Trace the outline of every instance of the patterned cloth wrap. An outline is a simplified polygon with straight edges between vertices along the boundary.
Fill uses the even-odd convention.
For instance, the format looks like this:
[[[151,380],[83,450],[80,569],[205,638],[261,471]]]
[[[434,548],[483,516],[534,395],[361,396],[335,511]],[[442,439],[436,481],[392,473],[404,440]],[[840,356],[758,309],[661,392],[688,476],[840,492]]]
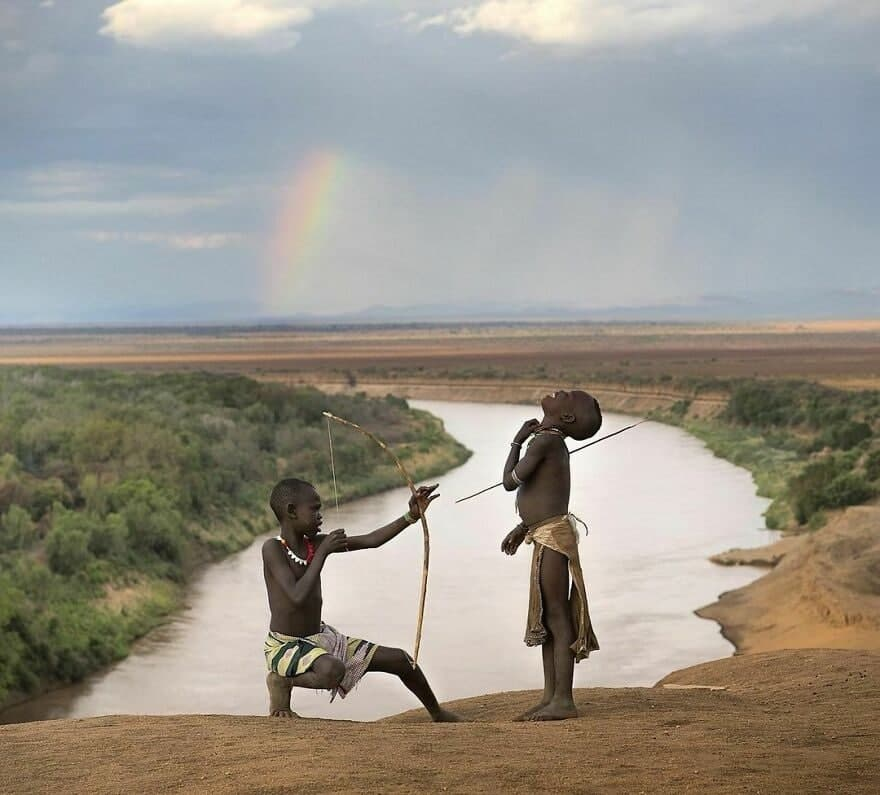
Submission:
[[[320,632],[306,637],[296,637],[270,631],[263,646],[268,670],[285,677],[294,677],[308,671],[320,656],[329,654],[345,663],[346,672],[338,687],[331,691],[331,703],[339,695],[343,698],[353,689],[366,672],[378,645],[358,638],[347,637],[331,626],[322,622]]]

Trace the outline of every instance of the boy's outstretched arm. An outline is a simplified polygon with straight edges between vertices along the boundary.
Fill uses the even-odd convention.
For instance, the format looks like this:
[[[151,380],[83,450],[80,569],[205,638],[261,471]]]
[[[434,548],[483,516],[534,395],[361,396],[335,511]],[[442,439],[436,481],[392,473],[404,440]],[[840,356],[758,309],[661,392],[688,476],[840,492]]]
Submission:
[[[401,533],[406,527],[418,521],[419,511],[425,512],[432,501],[437,498],[440,494],[433,494],[438,484],[419,487],[416,491],[416,495],[410,496],[408,514],[394,520],[390,523],[371,532],[363,535],[351,536],[347,538],[347,551],[376,548],[386,543]]]
[[[520,460],[520,453],[522,445],[529,436],[541,427],[538,420],[533,419],[525,422],[511,444],[510,452],[505,463],[502,480],[505,491],[513,491],[529,479],[545,456],[550,438],[539,436],[528,446],[524,457]]]
[[[320,579],[320,574],[327,556],[335,552],[345,551],[347,542],[344,530],[335,530],[319,541],[313,560],[306,568],[302,576],[297,577],[290,564],[286,553],[277,538],[268,539],[263,545],[262,552],[263,558],[273,578],[278,582],[293,605],[298,607],[306,602],[310,593]]]

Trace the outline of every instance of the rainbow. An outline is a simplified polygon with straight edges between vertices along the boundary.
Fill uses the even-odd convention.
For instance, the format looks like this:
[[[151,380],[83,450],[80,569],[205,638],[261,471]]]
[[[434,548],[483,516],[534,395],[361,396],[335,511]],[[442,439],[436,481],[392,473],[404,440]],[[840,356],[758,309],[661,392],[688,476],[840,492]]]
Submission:
[[[301,160],[281,195],[280,207],[268,255],[268,274],[265,296],[266,307],[275,312],[283,312],[290,309],[297,287],[324,238],[331,211],[332,200],[343,174],[343,159],[340,154],[327,150],[315,150]]]

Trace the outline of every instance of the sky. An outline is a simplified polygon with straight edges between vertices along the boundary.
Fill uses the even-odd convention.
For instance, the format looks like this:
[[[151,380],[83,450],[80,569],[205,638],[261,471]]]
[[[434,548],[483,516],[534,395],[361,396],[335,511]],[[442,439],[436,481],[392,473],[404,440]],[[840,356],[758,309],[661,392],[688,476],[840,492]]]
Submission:
[[[119,0],[0,0],[0,324],[248,321],[368,313],[489,312],[513,317],[541,309],[594,316],[700,308],[705,313],[880,315],[880,0]]]

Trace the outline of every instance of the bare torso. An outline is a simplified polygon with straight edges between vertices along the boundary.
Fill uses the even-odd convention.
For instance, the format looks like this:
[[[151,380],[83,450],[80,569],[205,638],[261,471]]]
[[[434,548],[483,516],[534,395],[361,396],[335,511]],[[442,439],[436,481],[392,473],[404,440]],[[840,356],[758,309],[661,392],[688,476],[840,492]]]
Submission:
[[[323,602],[320,579],[308,595],[304,603],[298,606],[293,605],[281,585],[272,574],[264,558],[264,574],[270,611],[270,630],[287,635],[302,637],[320,632]],[[277,544],[286,558],[294,577],[298,580],[305,572],[307,568],[293,562],[287,557],[280,542],[273,539],[270,543]],[[317,536],[316,541],[316,548],[320,543],[326,536]]]
[[[535,438],[531,444],[540,444],[543,448],[543,458],[532,475],[517,491],[517,510],[524,524],[529,527],[550,517],[566,514],[569,509],[570,479],[569,456],[568,450],[563,439],[556,436],[546,437],[542,435]]]

